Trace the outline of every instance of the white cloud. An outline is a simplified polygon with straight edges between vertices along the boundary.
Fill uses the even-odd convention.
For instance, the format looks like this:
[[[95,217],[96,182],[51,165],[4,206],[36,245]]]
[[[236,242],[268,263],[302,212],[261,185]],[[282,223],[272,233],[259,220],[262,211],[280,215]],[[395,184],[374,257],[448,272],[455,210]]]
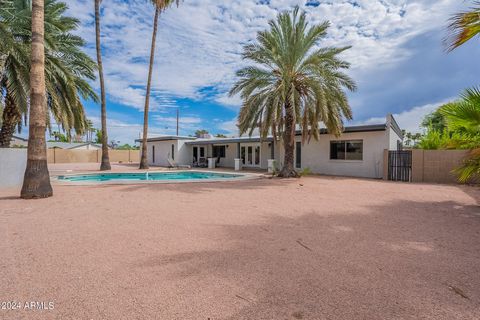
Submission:
[[[227,133],[228,136],[238,136],[239,132],[237,125],[237,119],[235,118],[233,119],[228,121],[224,121],[219,124],[218,127],[221,131],[222,130]]]
[[[140,139],[143,131],[143,124],[139,123],[132,123],[110,118],[107,119],[108,141],[119,141],[122,143],[134,143],[134,139]],[[153,125],[149,125],[148,136],[151,137],[166,135],[176,135],[176,118],[171,118],[153,117],[152,121]],[[195,128],[201,121],[199,118],[188,117],[182,119],[180,122],[181,134],[185,135]],[[95,128],[101,128],[101,122],[99,117],[88,117],[92,121]]]
[[[408,132],[416,133],[417,132],[422,132],[420,125],[426,115],[434,111],[435,111],[438,107],[456,99],[453,97],[438,102],[415,107],[397,114],[393,114],[393,115],[400,127]],[[355,125],[361,125],[376,124],[385,123],[386,119],[385,117],[373,117],[366,120],[353,123]]]
[[[214,86],[220,91],[215,101],[227,105],[239,106],[239,100],[228,98],[225,93],[235,79],[234,72],[243,65],[240,55],[243,44],[254,39],[256,32],[267,27],[267,22],[281,10],[305,4],[306,0],[272,0],[262,5],[256,0],[187,0],[178,8],[171,8],[161,16],[157,44],[156,63],[154,67],[152,109],[157,111],[176,104],[174,97],[204,98],[199,90],[204,87]],[[420,34],[430,30],[442,28],[449,13],[461,4],[454,0],[428,0],[415,2],[403,0],[357,0],[354,5],[350,0],[323,1],[318,7],[305,7],[312,22],[318,22],[328,19],[333,23],[324,45],[353,45],[352,49],[344,55],[351,62],[355,73],[364,71],[374,66],[397,63],[409,56],[410,52],[403,46],[407,41]],[[111,100],[139,109],[143,107],[154,10],[148,1],[136,0],[102,1],[102,38],[104,49],[104,59],[108,94]],[[93,3],[89,0],[76,0],[69,3],[70,13],[83,21],[79,33],[88,41],[88,50],[94,58]]]

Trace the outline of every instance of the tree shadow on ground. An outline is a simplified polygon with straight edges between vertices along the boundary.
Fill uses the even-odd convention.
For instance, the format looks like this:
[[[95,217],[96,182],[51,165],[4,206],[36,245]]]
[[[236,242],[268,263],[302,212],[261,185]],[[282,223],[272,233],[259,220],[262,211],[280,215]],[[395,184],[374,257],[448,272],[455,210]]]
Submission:
[[[167,272],[171,278],[188,287],[203,286],[198,295],[203,295],[220,310],[218,314],[198,314],[198,319],[433,319],[458,319],[475,318],[480,312],[480,222],[476,207],[450,201],[438,202],[417,202],[405,200],[392,203],[386,206],[370,206],[365,214],[338,213],[334,215],[325,215],[320,208],[297,218],[275,216],[257,225],[217,225],[222,236],[218,237],[216,249],[168,255],[152,256],[134,265],[153,274]]]

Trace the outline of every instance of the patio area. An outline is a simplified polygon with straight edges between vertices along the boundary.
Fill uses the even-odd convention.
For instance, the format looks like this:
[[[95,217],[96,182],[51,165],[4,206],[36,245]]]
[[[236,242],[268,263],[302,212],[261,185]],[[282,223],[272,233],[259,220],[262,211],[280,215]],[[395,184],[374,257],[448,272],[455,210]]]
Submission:
[[[264,179],[234,182],[156,185],[72,186],[54,186],[54,198],[32,201],[17,200],[17,190],[0,188],[0,301],[54,301],[54,310],[0,310],[0,319],[257,319],[479,319],[480,312],[480,192],[478,188],[449,185],[407,184],[353,178],[308,177],[294,180]],[[59,172],[68,168],[54,167]]]

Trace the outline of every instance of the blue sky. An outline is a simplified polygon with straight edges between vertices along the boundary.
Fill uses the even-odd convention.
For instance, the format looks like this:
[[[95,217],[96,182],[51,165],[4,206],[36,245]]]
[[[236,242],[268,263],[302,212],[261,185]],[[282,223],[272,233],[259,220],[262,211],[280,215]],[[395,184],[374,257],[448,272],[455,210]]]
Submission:
[[[175,115],[178,107],[180,111],[180,134],[188,135],[199,129],[206,129],[213,133],[236,135],[235,119],[240,106],[239,98],[229,98],[226,94],[235,79],[235,71],[245,65],[240,56],[242,45],[254,39],[257,32],[266,28],[268,23],[278,12],[298,5],[307,11],[311,24],[329,20],[332,26],[322,46],[353,46],[343,57],[353,65],[349,73],[357,82],[359,90],[349,96],[354,115],[353,124],[382,123],[387,113],[395,114],[401,126],[410,131],[418,131],[418,125],[422,117],[443,103],[455,98],[464,88],[479,84],[480,64],[474,62],[480,55],[480,41],[476,40],[451,54],[445,53],[441,40],[446,34],[447,19],[455,12],[465,8],[468,3],[456,0],[425,0],[421,1],[389,0],[185,0],[179,8],[172,8],[161,16],[154,74],[150,121],[150,136],[175,133]],[[111,0],[102,2],[102,38],[108,100],[109,139],[129,143],[139,137],[143,119],[143,107],[154,10],[147,0]],[[93,14],[92,0],[68,0],[69,14],[81,20],[81,26],[78,32],[87,42],[86,51],[95,58]],[[87,116],[99,127],[99,106],[86,101]]]

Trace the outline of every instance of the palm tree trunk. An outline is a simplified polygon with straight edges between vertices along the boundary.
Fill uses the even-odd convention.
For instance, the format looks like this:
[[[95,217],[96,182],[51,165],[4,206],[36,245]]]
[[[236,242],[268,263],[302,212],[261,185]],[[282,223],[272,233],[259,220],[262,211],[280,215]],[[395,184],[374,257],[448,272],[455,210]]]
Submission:
[[[283,134],[283,141],[285,154],[284,155],[284,162],[283,167],[280,172],[278,176],[285,178],[294,177],[298,177],[298,173],[296,171],[294,167],[294,161],[295,139],[295,116],[293,108],[288,102],[285,107],[285,131]]]
[[[30,103],[29,126],[29,139],[27,155],[27,162],[21,194],[21,197],[25,199],[40,198],[45,198],[53,195],[47,163],[46,140],[46,124],[47,112],[46,105],[45,72],[44,31],[44,0],[32,0],[32,34],[31,57],[30,82]]]
[[[101,93],[101,119],[102,141],[102,156],[100,170],[102,171],[111,170],[111,167],[109,159],[108,138],[107,134],[106,111],[106,98],[104,78],[102,58],[101,52],[100,31],[100,4],[101,0],[95,0],[95,15],[96,37],[96,48],[99,77]]]
[[[7,89],[5,100],[5,107],[2,117],[3,117],[2,126],[0,132],[0,148],[6,148],[10,147],[11,140],[15,131],[16,127],[21,120],[21,115],[18,109],[15,104],[15,102],[10,94]]]
[[[144,121],[142,143],[140,169],[148,169],[149,167],[147,155],[147,147],[148,125],[148,121],[149,105],[151,86],[152,75],[154,62],[155,48],[156,40],[158,25],[158,21],[160,13],[160,9],[157,5],[155,12],[154,23],[154,27],[152,37],[151,49],[149,69],[147,85],[145,102],[144,115]]]

